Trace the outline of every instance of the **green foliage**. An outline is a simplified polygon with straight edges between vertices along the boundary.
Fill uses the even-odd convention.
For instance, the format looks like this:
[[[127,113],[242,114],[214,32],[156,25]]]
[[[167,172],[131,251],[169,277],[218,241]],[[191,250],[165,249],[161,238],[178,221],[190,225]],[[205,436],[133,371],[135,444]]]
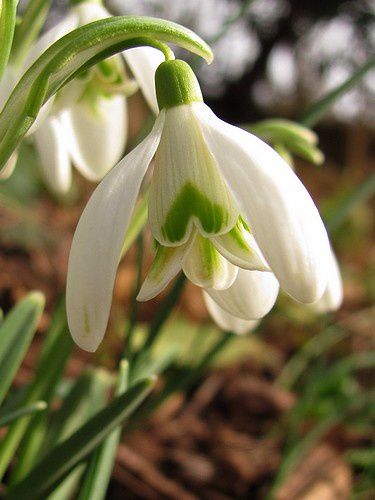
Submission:
[[[9,57],[13,41],[14,32],[16,23],[16,12],[18,0],[3,0],[0,5],[0,81],[2,77],[8,62]]]

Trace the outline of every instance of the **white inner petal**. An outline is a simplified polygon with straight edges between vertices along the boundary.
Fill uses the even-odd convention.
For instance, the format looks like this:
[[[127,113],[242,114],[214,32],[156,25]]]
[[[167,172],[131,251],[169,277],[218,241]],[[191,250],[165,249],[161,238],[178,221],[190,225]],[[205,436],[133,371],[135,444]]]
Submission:
[[[232,264],[220,254],[209,240],[197,234],[194,239],[191,245],[186,252],[183,262],[183,270],[187,277],[196,285],[205,288],[212,288],[216,290],[223,290],[231,286],[236,278],[238,272],[238,268]]]

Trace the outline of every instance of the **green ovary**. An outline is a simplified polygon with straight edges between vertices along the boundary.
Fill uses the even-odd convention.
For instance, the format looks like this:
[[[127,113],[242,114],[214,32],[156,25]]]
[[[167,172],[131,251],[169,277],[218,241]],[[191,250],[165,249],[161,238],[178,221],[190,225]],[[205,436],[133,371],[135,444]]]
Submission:
[[[187,182],[183,187],[173,203],[166,217],[165,222],[161,228],[162,234],[165,239],[173,243],[181,241],[185,236],[190,219],[193,218],[198,219],[202,228],[205,233],[210,235],[219,234],[223,228],[228,224],[229,219],[229,215],[223,206],[217,203],[213,203],[210,199],[195,186],[191,182]]]

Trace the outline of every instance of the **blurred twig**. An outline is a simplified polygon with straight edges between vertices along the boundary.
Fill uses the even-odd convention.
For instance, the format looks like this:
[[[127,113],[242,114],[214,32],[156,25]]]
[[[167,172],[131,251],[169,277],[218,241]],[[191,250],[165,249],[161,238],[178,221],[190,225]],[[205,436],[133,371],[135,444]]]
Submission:
[[[315,125],[333,103],[348,91],[365,76],[365,74],[375,66],[375,58],[373,58],[368,61],[356,71],[346,80],[341,84],[336,87],[317,102],[308,107],[308,109],[304,111],[300,117],[299,121],[303,124],[310,127]]]
[[[230,27],[244,15],[252,4],[253,0],[243,0],[238,10],[225,21],[222,26],[220,30],[213,36],[206,41],[210,44],[213,44],[220,40],[228,31]]]
[[[341,202],[338,207],[332,215],[326,217],[326,223],[329,230],[332,231],[336,230],[344,221],[354,206],[372,197],[375,192],[375,172],[370,177],[366,179],[358,185],[354,187],[352,191],[347,194]]]

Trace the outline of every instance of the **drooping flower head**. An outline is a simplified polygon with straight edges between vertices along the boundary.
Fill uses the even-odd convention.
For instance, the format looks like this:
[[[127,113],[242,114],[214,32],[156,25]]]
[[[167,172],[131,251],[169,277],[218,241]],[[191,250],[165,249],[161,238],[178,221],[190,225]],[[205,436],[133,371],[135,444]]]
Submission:
[[[148,203],[149,224],[157,246],[156,256],[138,296],[138,300],[147,300],[157,295],[182,270],[191,281],[203,288],[217,307],[236,318],[246,321],[257,320],[266,314],[276,301],[279,285],[299,302],[310,303],[317,301],[326,290],[328,270],[331,264],[329,244],[325,228],[310,195],[284,160],[271,148],[252,134],[223,122],[204,104],[199,85],[191,68],[184,61],[170,60],[158,66],[155,78],[157,95],[160,112],[151,133],[109,173],[95,191],[80,220],[73,241],[69,262],[67,289],[67,302],[69,326],[75,341],[86,350],[95,350],[102,339],[107,325],[115,277],[125,235],[142,180],[151,162],[155,158]]]

